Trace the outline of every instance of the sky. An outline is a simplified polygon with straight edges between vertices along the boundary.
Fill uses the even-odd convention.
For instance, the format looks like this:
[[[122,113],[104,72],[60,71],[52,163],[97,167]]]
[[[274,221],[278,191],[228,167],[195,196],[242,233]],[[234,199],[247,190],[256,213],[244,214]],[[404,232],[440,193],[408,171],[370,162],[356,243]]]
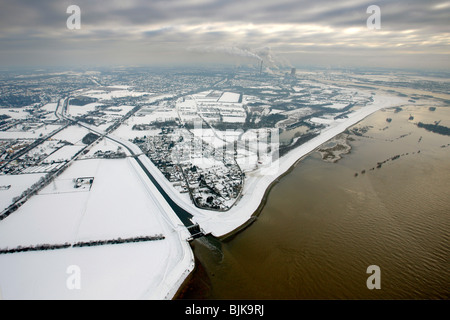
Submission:
[[[354,0],[129,0],[0,0],[0,66],[88,66],[193,65],[258,63],[259,56],[267,59],[269,54],[283,62],[283,67],[295,66],[393,68],[407,68],[450,71],[450,0],[386,0],[376,1]],[[66,10],[71,4],[80,7],[80,29],[69,29],[66,21],[74,16]],[[380,29],[368,28],[367,23],[373,12],[367,13],[367,8],[373,4],[380,8]]]

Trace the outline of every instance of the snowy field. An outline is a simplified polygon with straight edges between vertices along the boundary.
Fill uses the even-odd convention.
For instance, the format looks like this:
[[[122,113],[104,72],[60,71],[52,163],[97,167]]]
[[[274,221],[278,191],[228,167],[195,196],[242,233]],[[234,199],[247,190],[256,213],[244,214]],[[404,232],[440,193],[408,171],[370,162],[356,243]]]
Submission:
[[[335,120],[328,118],[321,118],[314,117],[310,118],[310,121],[314,123],[321,124],[331,124],[336,121]]]
[[[331,108],[340,110],[348,106],[348,103],[333,103],[332,105],[328,105],[325,107],[330,108]]]
[[[12,199],[19,196],[26,190],[34,184],[39,181],[39,179],[46,175],[41,173],[39,174],[32,174],[10,175],[0,175],[0,186],[5,188],[0,188],[0,211],[5,209],[13,203]],[[5,187],[11,186],[8,188]]]
[[[140,92],[129,90],[128,90],[127,86],[117,87],[118,86],[114,87],[110,87],[109,89],[105,90],[91,90],[84,92],[83,91],[83,96],[85,96],[97,99],[101,101],[102,100],[110,100],[114,98],[131,97],[137,97],[147,95],[153,95],[153,93],[145,92]]]
[[[48,113],[45,115],[45,119],[49,121],[58,120],[57,115],[56,117],[55,112],[57,105],[57,103],[49,103],[41,107],[41,110],[45,111]]]
[[[73,158],[74,155],[81,150],[84,146],[80,145],[76,145],[70,146],[72,145],[68,145],[61,148],[55,152],[53,153],[44,160],[45,163],[50,163],[54,161],[60,161],[58,162],[64,161],[68,161]]]
[[[26,119],[30,114],[24,110],[26,109],[24,108],[11,108],[1,107],[0,110],[0,115],[5,115],[9,116],[14,119]]]
[[[162,234],[166,239],[156,241],[64,249],[49,251],[0,254],[0,285],[4,299],[170,299],[188,274],[192,271],[194,264],[192,252],[186,240],[189,235],[185,228],[179,229],[181,223],[153,186],[143,179],[135,161],[129,158],[117,160],[85,160],[75,162],[59,177],[7,218],[0,222],[0,249],[43,244],[73,244],[80,241],[105,240]],[[81,271],[81,290],[71,290],[65,285],[68,278],[67,267],[77,265]],[[94,181],[90,191],[80,192],[71,188],[74,178],[93,177]]]
[[[170,250],[168,242],[164,241],[149,242],[82,248],[73,248],[51,251],[21,253],[5,255],[0,255],[0,282],[3,299],[15,299],[26,300],[43,299],[48,300],[85,299],[128,299],[151,298],[160,281],[155,275],[160,273],[166,266],[166,259],[155,259]],[[80,289],[70,290],[66,284],[70,276],[67,272],[70,266],[76,266],[80,268]]]
[[[41,137],[45,136],[62,127],[59,125],[51,125],[42,125],[38,128],[34,129],[25,129],[22,125],[13,127],[7,131],[0,131],[0,139],[37,139]]]
[[[60,132],[54,136],[53,135],[53,140],[58,140],[65,141],[69,142],[73,144],[82,144],[82,140],[89,132],[90,131],[85,128],[80,126],[75,126],[73,125],[69,127]]]
[[[90,103],[83,106],[71,105],[69,102],[69,105],[67,109],[67,114],[72,117],[76,117],[81,116],[88,113],[89,112],[95,111],[97,107],[103,105],[100,103],[95,103]]]

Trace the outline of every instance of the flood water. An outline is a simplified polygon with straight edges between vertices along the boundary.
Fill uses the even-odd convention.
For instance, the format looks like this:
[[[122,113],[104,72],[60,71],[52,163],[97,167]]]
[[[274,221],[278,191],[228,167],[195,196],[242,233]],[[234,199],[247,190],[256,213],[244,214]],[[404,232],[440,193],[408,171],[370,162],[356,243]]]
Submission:
[[[441,125],[450,126],[450,108],[441,107],[432,112],[426,107],[410,106],[397,113],[393,110],[379,111],[355,126],[368,129],[364,136],[350,135],[352,151],[336,163],[324,162],[316,151],[304,159],[270,191],[267,202],[254,224],[228,239],[221,241],[211,237],[194,240],[193,247],[199,264],[184,292],[183,298],[208,299],[450,299],[450,137],[429,132],[414,125],[419,121],[426,123],[442,120]],[[366,268],[371,265],[378,265],[381,271],[381,289],[368,290]],[[381,167],[377,169],[377,163],[385,161]],[[401,156],[393,160],[388,160],[397,155]],[[393,119],[389,124],[385,118]],[[408,120],[411,114],[415,120]]]

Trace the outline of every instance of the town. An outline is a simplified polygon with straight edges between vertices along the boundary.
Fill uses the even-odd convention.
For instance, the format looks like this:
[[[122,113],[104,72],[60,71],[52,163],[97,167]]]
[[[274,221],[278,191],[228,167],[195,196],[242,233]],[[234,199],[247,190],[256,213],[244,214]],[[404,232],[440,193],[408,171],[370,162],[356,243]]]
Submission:
[[[0,166],[5,182],[0,184],[13,187],[8,190],[11,195],[2,209],[6,212],[50,182],[74,161],[86,159],[119,159],[131,156],[121,147],[106,147],[105,137],[109,134],[128,140],[138,146],[180,194],[185,194],[197,208],[215,211],[227,211],[239,201],[247,175],[269,166],[281,156],[315,136],[330,123],[346,118],[348,114],[372,101],[370,92],[329,85],[306,74],[299,76],[294,68],[287,74],[273,74],[250,68],[248,70],[212,72],[201,71],[172,74],[168,72],[140,70],[133,74],[113,71],[94,71],[23,75],[3,79],[5,92],[0,101],[5,106],[0,110],[1,122],[0,141],[1,145]],[[27,181],[17,189],[13,180],[19,179]],[[19,178],[27,174],[27,179]]]

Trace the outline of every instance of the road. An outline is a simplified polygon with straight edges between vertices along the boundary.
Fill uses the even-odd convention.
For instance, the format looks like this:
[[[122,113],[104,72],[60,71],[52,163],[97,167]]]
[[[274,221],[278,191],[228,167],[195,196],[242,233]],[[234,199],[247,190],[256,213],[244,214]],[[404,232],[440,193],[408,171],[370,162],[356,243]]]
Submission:
[[[146,175],[154,185],[179,218],[183,224],[187,227],[192,236],[194,237],[202,235],[198,226],[190,220],[194,217],[189,212],[182,208],[176,203],[172,199],[153,176],[139,158],[141,154],[137,154],[130,148],[119,140],[111,137],[104,133],[98,131],[76,120],[69,118],[65,115],[65,111],[68,105],[68,101],[69,97],[65,99],[62,107],[60,116],[64,119],[71,122],[75,123],[85,128],[98,135],[109,139],[120,145],[130,152],[130,153],[134,159],[138,164]]]

